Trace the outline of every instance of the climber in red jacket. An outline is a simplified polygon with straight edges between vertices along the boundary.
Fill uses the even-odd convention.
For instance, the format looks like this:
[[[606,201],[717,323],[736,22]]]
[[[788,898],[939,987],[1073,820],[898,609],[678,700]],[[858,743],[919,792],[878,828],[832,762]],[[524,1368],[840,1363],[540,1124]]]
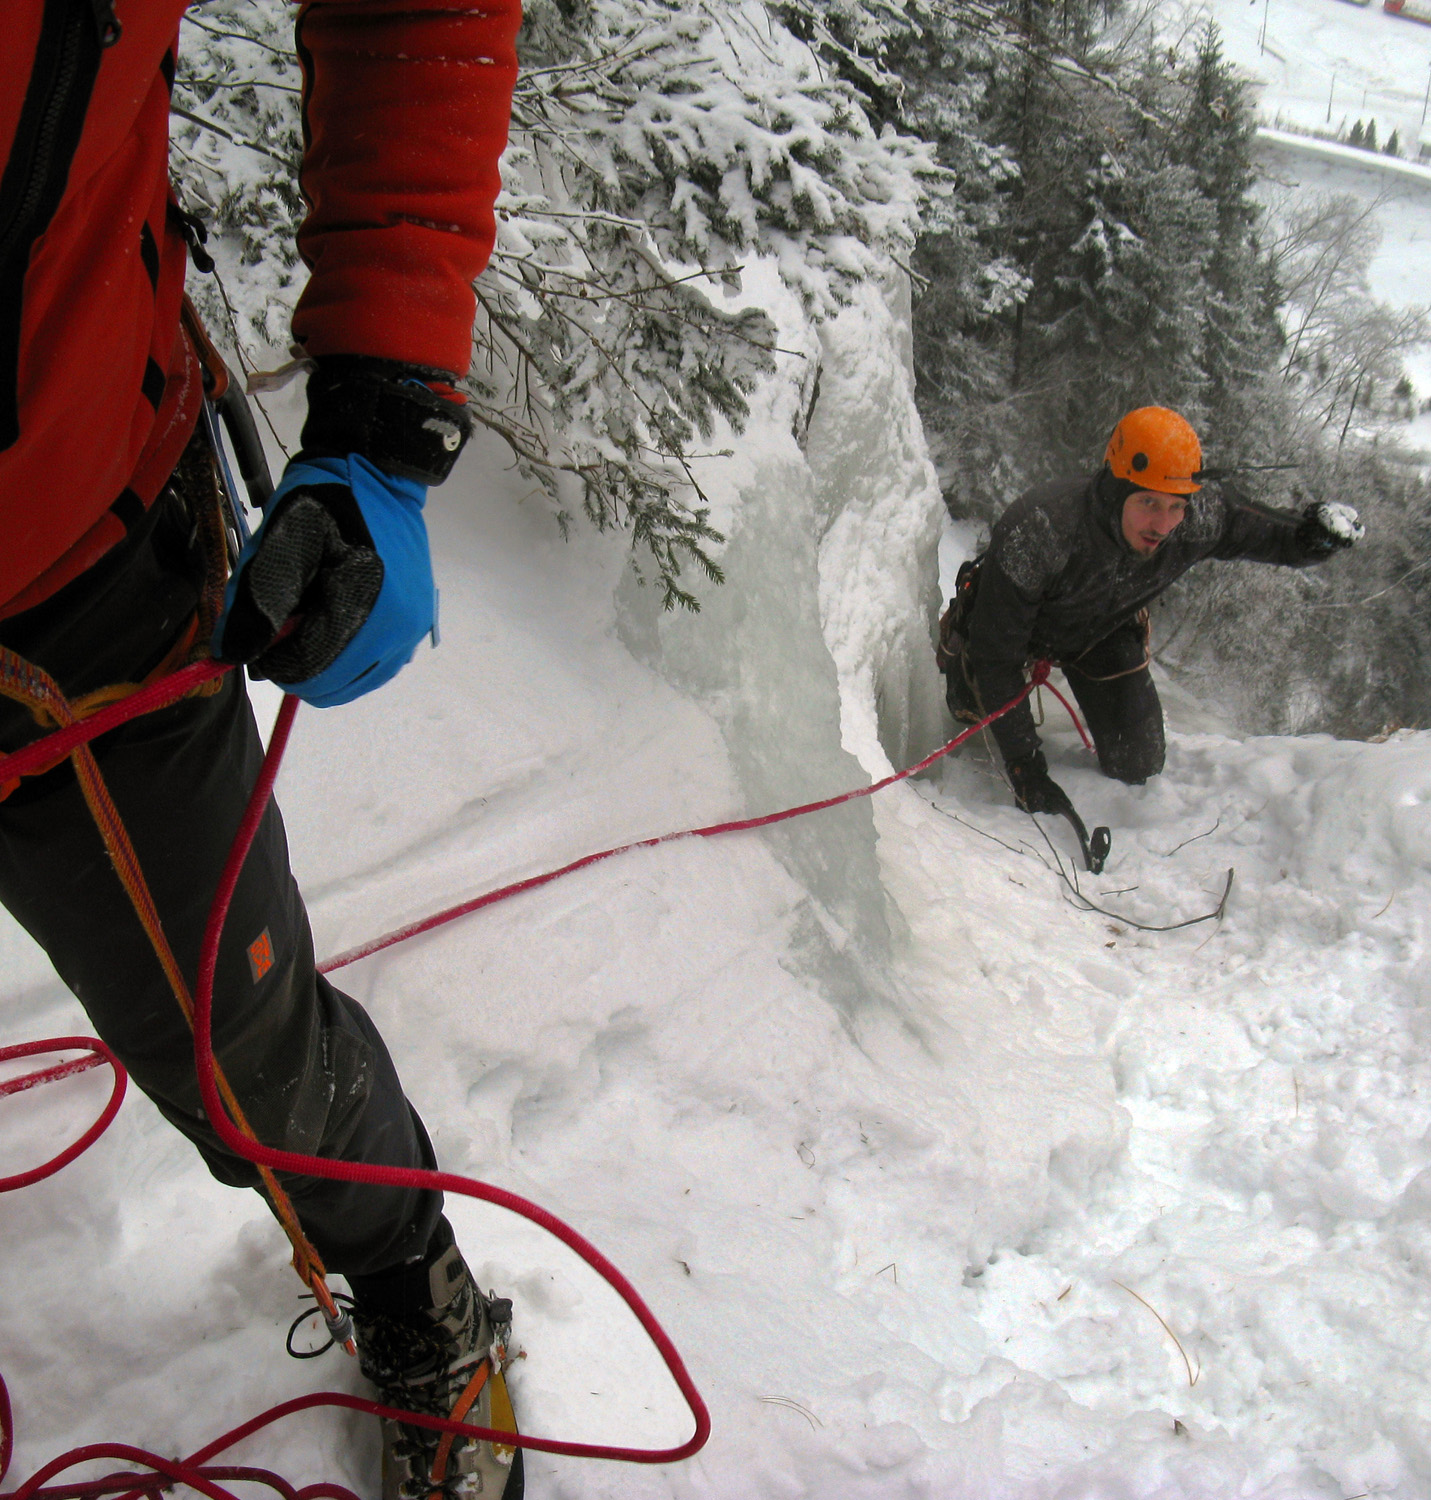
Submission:
[[[211,637],[214,653],[321,705],[345,702],[391,678],[432,626],[434,594],[422,510],[428,487],[447,478],[470,425],[454,385],[468,369],[475,279],[489,257],[515,70],[520,0],[311,0],[296,6],[296,42],[303,70],[305,220],[298,247],[311,273],[292,327],[311,365],[302,443],[237,564],[220,609],[198,518],[214,469],[196,425],[204,396],[201,351],[180,313],[190,230],[167,181],[169,98],[183,0],[18,0],[7,6],[0,89],[0,645],[52,677],[73,704],[114,685],[138,683]],[[433,1166],[433,1151],[376,1029],[361,1008],[316,973],[307,916],[291,876],[280,815],[270,806],[234,897],[214,989],[215,1052],[259,1139],[279,1148],[402,1167]],[[227,1184],[256,1186],[254,1170],[217,1139],[200,1104],[188,1031],[66,764],[0,792],[0,899],[43,948],[135,1080]],[[475,1288],[435,1193],[285,1178],[308,1239],[352,1288],[361,1362],[387,1405],[444,1414],[503,1337],[511,1306]],[[187,699],[96,739],[92,749],[138,853],[171,945],[192,984],[205,917],[262,752],[239,672],[212,695]],[[439,1487],[447,1495],[517,1498],[522,1488],[520,1453],[459,1441]],[[437,1432],[386,1423],[384,1500],[428,1493]],[[0,698],[0,754],[42,732],[23,704]],[[467,1420],[488,1426],[502,1381],[492,1379]]]

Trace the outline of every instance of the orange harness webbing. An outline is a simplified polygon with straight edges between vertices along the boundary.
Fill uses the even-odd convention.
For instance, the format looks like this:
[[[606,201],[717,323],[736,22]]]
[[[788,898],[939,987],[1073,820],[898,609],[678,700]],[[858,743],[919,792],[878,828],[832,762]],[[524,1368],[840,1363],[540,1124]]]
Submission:
[[[189,504],[205,557],[205,574],[194,616],[163,660],[140,683],[113,684],[70,702],[49,673],[0,645],[0,695],[27,707],[38,724],[46,728],[64,728],[93,715],[103,706],[125,698],[192,661],[204,659],[221,605],[227,570],[219,483],[214,456],[198,435],[186,448],[174,475]],[[171,948],[126,829],[89,746],[83,743],[69,754],[83,794],[113,865],[154,951],[181,1011],[192,1030],[194,1015],[192,996]],[[257,1168],[276,1216],[292,1243],[294,1269],[316,1299],[330,1328],[351,1326],[328,1290],[321,1258],[304,1233],[290,1199],[268,1167]],[[215,1063],[216,1080],[221,1094],[238,1129],[249,1139],[258,1142],[228,1081]],[[191,696],[208,696],[220,690],[222,678],[202,683]],[[18,780],[0,786],[0,801],[14,789]],[[350,1353],[357,1352],[350,1334],[340,1339]],[[54,769],[66,756],[62,754],[35,774]]]
[[[175,999],[192,1030],[194,1018],[193,998],[167,937],[124,823],[109,793],[91,748],[85,743],[70,753],[79,784],[109,857],[162,968]],[[9,649],[0,646],[0,694],[28,707],[38,720],[63,728],[77,721],[77,713],[50,676]],[[321,1259],[303,1232],[292,1203],[269,1168],[259,1166],[260,1175],[276,1215],[293,1245],[293,1263],[297,1274],[314,1295],[327,1318],[337,1321],[342,1316],[326,1285]],[[215,1074],[220,1092],[238,1129],[250,1140],[258,1141],[220,1067],[215,1062]]]

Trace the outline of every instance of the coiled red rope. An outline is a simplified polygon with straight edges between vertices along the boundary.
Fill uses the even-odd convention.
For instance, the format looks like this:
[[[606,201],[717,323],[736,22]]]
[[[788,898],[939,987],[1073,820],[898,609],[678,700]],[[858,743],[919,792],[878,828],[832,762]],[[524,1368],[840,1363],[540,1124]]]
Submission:
[[[201,1093],[214,1130],[235,1153],[272,1170],[368,1184],[445,1190],[494,1204],[541,1226],[576,1253],[614,1288],[657,1348],[692,1414],[695,1429],[687,1441],[671,1448],[645,1449],[561,1441],[398,1411],[344,1393],[322,1392],[285,1402],[230,1430],[184,1461],[170,1460],[121,1443],[89,1445],[53,1459],[2,1500],[76,1500],[123,1491],[134,1497],[179,1481],[216,1500],[236,1500],[219,1481],[245,1478],[268,1484],[288,1500],[358,1500],[342,1486],[320,1484],[299,1490],[263,1470],[212,1467],[208,1461],[259,1430],[295,1412],[322,1406],[342,1407],[429,1428],[565,1456],[610,1459],[653,1464],[677,1462],[700,1450],[710,1434],[710,1415],[674,1345],[630,1282],[592,1243],[539,1205],[503,1189],[455,1174],[330,1160],[258,1145],[234,1128],[219,1097],[211,1040],[212,996],[218,947],[234,888],[272,791],[299,700],[285,696],[259,775],[232,845],[209,913],[195,993],[195,1062]],[[613,847],[446,909],[326,961],[319,969],[327,973],[473,912],[619,854],[691,837],[705,838],[764,827],[869,796],[924,769],[1021,703],[1048,675],[1049,663],[1037,662],[1026,687],[1008,703],[915,764],[865,787],[770,814],[680,831]],[[172,702],[228,668],[201,662],[1,760],[0,782],[24,774],[129,719]],[[40,1168],[0,1182],[0,1191],[51,1175],[93,1142],[117,1112],[124,1088],[124,1072],[100,1042],[63,1038],[0,1050],[0,1059],[74,1047],[86,1048],[115,1068],[115,1089],[102,1115],[81,1139]],[[51,1487],[47,1482],[77,1465],[110,1458],[150,1470]],[[0,1086],[0,1097],[96,1065],[80,1059]],[[0,1378],[0,1482],[8,1469],[13,1438],[8,1394]]]

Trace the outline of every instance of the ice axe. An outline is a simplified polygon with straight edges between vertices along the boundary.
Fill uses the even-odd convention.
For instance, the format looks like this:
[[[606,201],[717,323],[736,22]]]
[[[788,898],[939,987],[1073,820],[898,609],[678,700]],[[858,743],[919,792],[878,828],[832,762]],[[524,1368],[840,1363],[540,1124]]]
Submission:
[[[1079,814],[1061,788],[1055,788],[1058,794],[1056,803],[1039,809],[1049,815],[1065,817],[1077,835],[1087,872],[1096,875],[1101,873],[1111,848],[1111,831],[1105,826],[1096,826],[1091,835]]]
[[[1111,830],[1105,826],[1096,826],[1090,835],[1085,824],[1070,800],[1061,788],[1055,787],[1056,797],[1049,806],[1041,806],[1038,810],[1050,816],[1061,816],[1066,818],[1077,835],[1087,872],[1096,875],[1101,873],[1111,849]]]
[[[1063,815],[1068,819],[1079,840],[1087,872],[1096,875],[1101,873],[1111,849],[1111,832],[1107,826],[1096,826],[1090,835],[1082,819],[1070,802],[1063,811]]]

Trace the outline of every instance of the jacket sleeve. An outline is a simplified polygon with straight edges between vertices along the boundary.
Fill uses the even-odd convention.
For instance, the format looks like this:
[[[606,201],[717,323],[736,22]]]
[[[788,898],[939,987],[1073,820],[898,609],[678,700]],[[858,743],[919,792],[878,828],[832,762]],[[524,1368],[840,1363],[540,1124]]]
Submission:
[[[1221,499],[1224,514],[1220,538],[1210,555],[1221,560],[1248,560],[1283,566],[1305,567],[1324,560],[1327,554],[1310,552],[1302,543],[1299,530],[1302,519],[1299,513],[1262,506],[1229,487],[1224,487]]]
[[[487,263],[495,237],[493,204],[500,187],[498,162],[506,143],[517,66],[515,47],[521,0],[303,0],[295,34],[304,77],[304,157],[300,183],[309,209],[297,245],[312,274],[294,316],[294,335],[310,355],[360,354],[404,361],[460,375],[468,370],[475,305],[472,283]]]
[[[1023,592],[1002,566],[994,548],[980,564],[977,592],[969,623],[968,654],[972,673],[984,713],[992,712],[1018,694],[1025,685],[1024,667],[1027,660],[1040,601]],[[1041,745],[1027,700],[990,726],[1005,760],[1015,760],[1034,753]]]

